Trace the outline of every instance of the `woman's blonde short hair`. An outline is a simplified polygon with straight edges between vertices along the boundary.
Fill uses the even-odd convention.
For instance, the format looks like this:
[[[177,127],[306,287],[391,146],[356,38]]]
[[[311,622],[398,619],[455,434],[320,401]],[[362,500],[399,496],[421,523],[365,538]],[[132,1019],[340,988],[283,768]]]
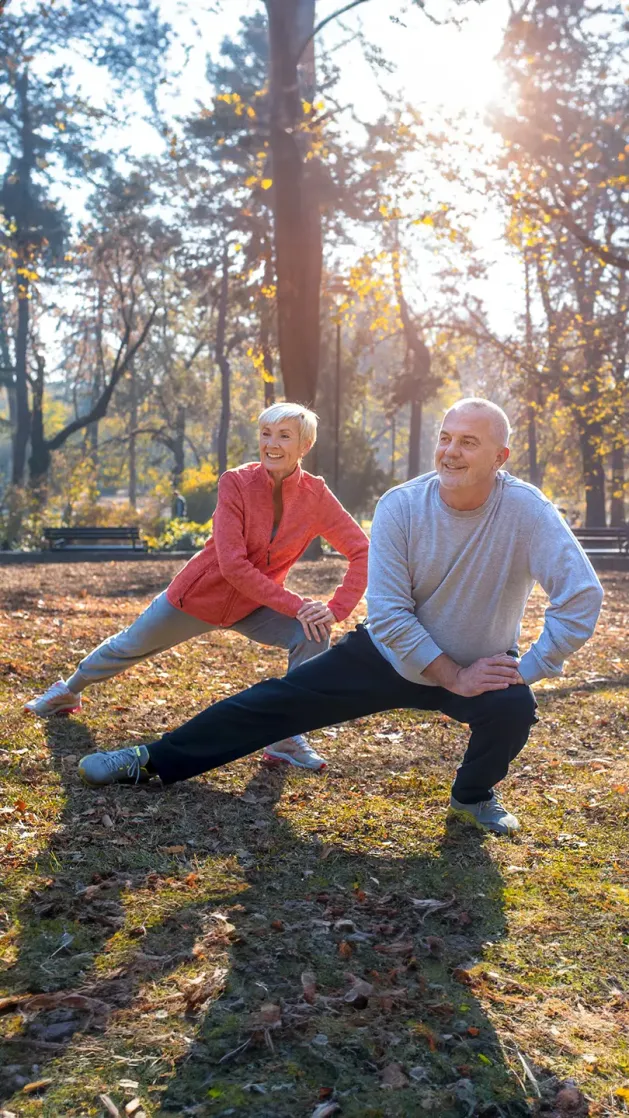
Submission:
[[[285,420],[298,420],[300,446],[311,448],[316,441],[317,434],[318,416],[311,410],[299,404],[287,402],[274,404],[262,411],[258,418],[259,428],[268,423],[279,423]]]

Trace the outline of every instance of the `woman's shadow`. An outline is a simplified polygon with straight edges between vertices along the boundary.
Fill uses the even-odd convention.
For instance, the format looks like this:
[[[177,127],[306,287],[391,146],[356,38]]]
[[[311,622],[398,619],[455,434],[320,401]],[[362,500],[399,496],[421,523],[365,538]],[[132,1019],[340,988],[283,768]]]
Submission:
[[[134,1079],[161,1100],[159,1113],[208,1114],[310,1115],[319,1100],[339,1101],[344,1116],[437,1114],[516,1118],[530,1113],[525,1084],[507,1068],[501,1042],[474,992],[488,993],[482,963],[483,946],[506,935],[502,879],[488,853],[486,837],[475,828],[453,822],[437,841],[414,836],[418,851],[400,858],[361,852],[356,840],[365,806],[360,800],[344,822],[347,842],[322,843],[307,805],[326,795],[325,787],[284,771],[258,770],[238,795],[197,780],[168,790],[112,788],[99,796],[82,788],[75,777],[75,758],[93,745],[82,723],[51,720],[47,739],[67,794],[64,815],[47,857],[38,857],[39,881],[21,905],[14,963],[3,975],[7,989],[40,999],[13,1006],[23,1023],[0,1047],[0,1059],[14,1071],[0,1082],[0,1100],[12,1099],[22,1079],[43,1076],[90,1033],[107,1049],[109,1034],[141,1058],[133,1067]],[[155,1064],[161,1051],[156,1033],[174,1029],[185,1041],[174,1066],[165,1063],[156,1084]],[[289,822],[291,800],[301,802],[296,827]],[[137,827],[138,843],[125,836]]]

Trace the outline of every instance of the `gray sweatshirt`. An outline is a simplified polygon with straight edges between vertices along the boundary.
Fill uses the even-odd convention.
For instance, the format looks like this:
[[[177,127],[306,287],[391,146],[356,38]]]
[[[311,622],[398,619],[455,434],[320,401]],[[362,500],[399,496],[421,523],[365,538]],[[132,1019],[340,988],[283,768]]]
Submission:
[[[417,683],[431,685],[421,672],[444,651],[461,666],[516,648],[526,602],[537,580],[550,599],[542,634],[522,656],[519,671],[527,684],[561,673],[565,658],[576,651],[593,633],[602,602],[602,589],[588,558],[555,508],[538,489],[500,470],[490,496],[482,506],[472,511],[454,511],[439,496],[439,479],[433,471],[388,491],[377,504],[371,535],[368,590],[368,629],[376,647],[404,678]]]

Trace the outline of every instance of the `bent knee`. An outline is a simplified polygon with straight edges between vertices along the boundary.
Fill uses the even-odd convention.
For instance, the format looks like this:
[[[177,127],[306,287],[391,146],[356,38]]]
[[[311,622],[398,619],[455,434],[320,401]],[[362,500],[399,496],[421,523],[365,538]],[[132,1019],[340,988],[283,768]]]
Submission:
[[[294,652],[298,650],[307,652],[312,655],[316,655],[319,652],[327,650],[330,643],[330,636],[322,637],[320,641],[307,637],[300,622],[296,622],[296,626],[290,642],[290,651]]]
[[[531,725],[537,720],[536,716],[537,704],[531,689],[527,684],[516,684],[499,693],[503,699],[505,706],[505,715],[520,724]]]

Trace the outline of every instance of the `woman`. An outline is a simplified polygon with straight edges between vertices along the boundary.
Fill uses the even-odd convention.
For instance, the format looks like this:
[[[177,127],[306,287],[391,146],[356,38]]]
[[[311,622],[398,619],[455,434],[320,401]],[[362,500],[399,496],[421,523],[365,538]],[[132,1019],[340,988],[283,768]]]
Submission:
[[[260,463],[250,463],[224,473],[219,482],[212,537],[132,625],[102,643],[80,663],[73,675],[26,704],[25,709],[41,716],[72,713],[81,709],[81,693],[86,686],[119,674],[132,665],[195,636],[217,628],[232,629],[260,643],[288,649],[288,671],[328,648],[331,625],[349,616],[366,588],[368,542],[365,534],[322,481],[301,469],[301,460],[316,441],[317,416],[298,404],[282,403],[267,408],[259,417]],[[304,598],[283,588],[288,571],[318,534],[349,559],[349,565],[343,581],[327,603]],[[266,748],[265,758],[319,771],[327,764],[300,735]]]

